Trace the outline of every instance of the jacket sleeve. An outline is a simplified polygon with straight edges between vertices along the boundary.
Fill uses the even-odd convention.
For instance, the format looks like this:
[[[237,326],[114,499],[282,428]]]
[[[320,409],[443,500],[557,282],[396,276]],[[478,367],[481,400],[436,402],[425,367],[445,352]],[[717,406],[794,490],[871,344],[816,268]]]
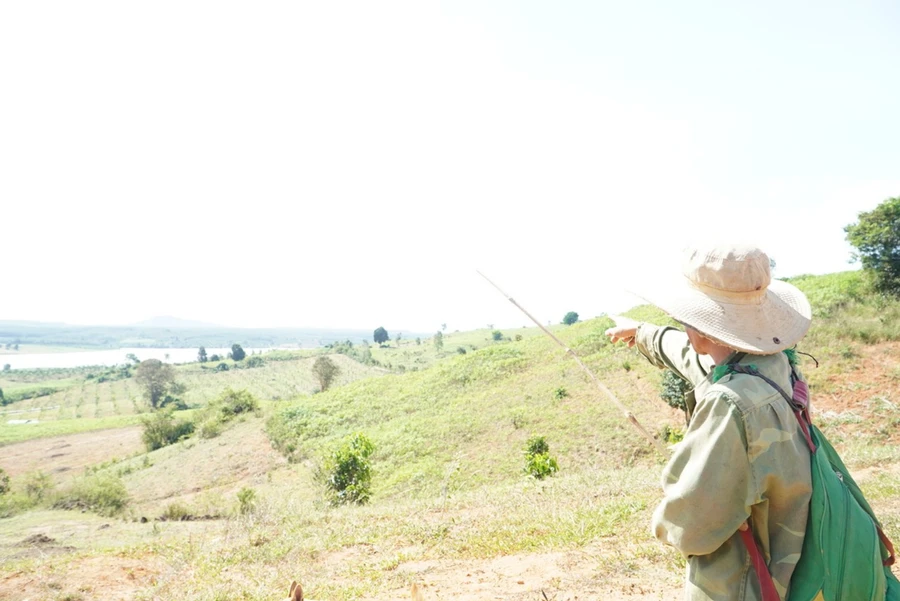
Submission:
[[[757,501],[757,484],[748,458],[746,436],[741,415],[725,393],[710,391],[700,403],[682,442],[676,445],[674,454],[663,472],[663,500],[653,513],[652,526],[657,539],[680,550],[685,556],[711,554],[730,538],[750,515],[751,508]]]
[[[642,323],[638,328],[635,338],[636,348],[654,365],[662,369],[669,368],[682,378],[695,386],[707,376],[713,362],[710,358],[698,355],[691,346],[687,336],[684,332],[668,326],[661,327],[646,323]]]

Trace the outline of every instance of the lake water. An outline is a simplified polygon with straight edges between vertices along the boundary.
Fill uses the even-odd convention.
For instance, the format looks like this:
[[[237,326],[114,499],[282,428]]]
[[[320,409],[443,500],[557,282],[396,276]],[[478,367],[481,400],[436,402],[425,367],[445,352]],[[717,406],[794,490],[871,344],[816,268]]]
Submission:
[[[154,358],[167,363],[184,363],[197,361],[198,348],[128,348],[88,351],[37,354],[0,354],[0,366],[8,364],[14,369],[49,368],[67,368],[87,366],[112,366],[130,363],[127,354],[133,354],[141,360]],[[207,356],[218,355],[224,358],[230,353],[231,348],[207,348]],[[265,352],[272,349],[264,348],[244,348],[246,354]]]

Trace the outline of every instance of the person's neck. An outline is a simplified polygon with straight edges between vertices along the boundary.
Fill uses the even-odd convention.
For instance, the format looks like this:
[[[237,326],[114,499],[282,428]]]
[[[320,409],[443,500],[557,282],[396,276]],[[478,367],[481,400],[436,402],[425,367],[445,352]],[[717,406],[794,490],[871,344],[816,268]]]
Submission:
[[[728,347],[712,343],[711,343],[706,350],[708,355],[714,360],[715,365],[720,365],[724,364],[734,351],[734,350]]]

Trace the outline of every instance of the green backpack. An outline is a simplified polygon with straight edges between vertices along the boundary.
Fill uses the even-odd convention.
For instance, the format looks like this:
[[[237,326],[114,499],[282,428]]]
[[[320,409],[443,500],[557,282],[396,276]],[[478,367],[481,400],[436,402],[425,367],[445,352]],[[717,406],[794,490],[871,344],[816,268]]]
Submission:
[[[837,453],[824,436],[810,421],[808,406],[808,388],[792,368],[793,395],[789,396],[773,381],[759,373],[754,366],[731,364],[729,371],[748,374],[762,378],[778,391],[792,407],[811,452],[812,492],[807,526],[800,558],[792,577],[788,592],[787,601],[900,601],[900,584],[889,568],[895,560],[893,547],[858,486]],[[751,530],[740,533],[757,572],[764,601],[781,601],[764,560]]]

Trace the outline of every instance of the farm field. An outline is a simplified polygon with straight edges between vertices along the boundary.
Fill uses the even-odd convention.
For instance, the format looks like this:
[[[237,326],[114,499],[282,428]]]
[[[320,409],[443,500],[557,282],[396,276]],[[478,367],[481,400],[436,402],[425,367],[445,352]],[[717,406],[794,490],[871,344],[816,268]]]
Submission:
[[[47,386],[59,386],[60,390],[52,394],[11,403],[0,409],[0,417],[6,418],[0,424],[0,444],[41,436],[107,428],[138,423],[138,416],[149,411],[149,407],[138,386],[132,378],[102,382],[71,376],[38,384],[15,382],[8,389],[14,391],[24,387]],[[203,369],[197,364],[177,366],[177,379],[187,387],[181,398],[190,406],[202,406],[220,394],[225,388],[246,389],[260,399],[276,401],[311,394],[319,387],[311,371],[313,358],[291,355],[289,360],[272,360],[257,368],[216,371],[214,366]],[[363,377],[381,374],[384,370],[362,365],[342,355],[337,355],[332,357],[341,370],[337,383],[345,383]],[[9,419],[20,420],[38,420],[36,424],[8,424]],[[65,375],[68,370],[50,370]],[[234,361],[227,362],[234,367]],[[82,373],[91,373],[86,369]]]
[[[424,586],[425,598],[486,600],[679,599],[684,560],[648,533],[649,518],[659,498],[659,474],[663,461],[552,342],[531,327],[494,340],[490,330],[446,335],[442,354],[430,342],[401,341],[400,348],[370,348],[374,360],[391,369],[360,365],[348,355],[332,355],[346,376],[327,392],[314,394],[308,358],[270,361],[260,368],[222,372],[186,365],[177,371],[202,405],[228,386],[251,389],[263,401],[258,410],[228,421],[216,437],[196,435],[149,452],[135,441],[139,426],[37,439],[0,446],[0,465],[11,474],[14,496],[36,481],[34,466],[69,469],[51,476],[42,501],[0,519],[0,597],[13,599],[272,600],[285,598],[290,580],[301,580],[310,598],[342,600],[406,599],[412,582]],[[856,275],[837,274],[802,280],[819,317],[801,349],[819,360],[803,359],[813,390],[813,418],[842,453],[892,538],[900,538],[900,339],[880,317],[894,315],[900,307],[870,297]],[[652,432],[661,437],[684,426],[684,417],[658,398],[661,374],[632,350],[610,345],[602,333],[611,321],[601,318],[554,328]],[[364,506],[332,506],[325,501],[320,473],[331,453],[352,434],[362,432],[373,442],[371,500]],[[127,502],[115,512],[64,510],[50,500],[72,498],[74,486],[123,490]],[[540,481],[524,474],[523,446],[535,435],[544,436],[560,472]],[[665,317],[646,307],[631,312],[633,318],[660,322]],[[54,421],[109,419],[81,414]],[[137,419],[141,413],[124,411],[109,418]],[[202,410],[175,413],[190,420]],[[306,364],[306,376],[293,373]]]

